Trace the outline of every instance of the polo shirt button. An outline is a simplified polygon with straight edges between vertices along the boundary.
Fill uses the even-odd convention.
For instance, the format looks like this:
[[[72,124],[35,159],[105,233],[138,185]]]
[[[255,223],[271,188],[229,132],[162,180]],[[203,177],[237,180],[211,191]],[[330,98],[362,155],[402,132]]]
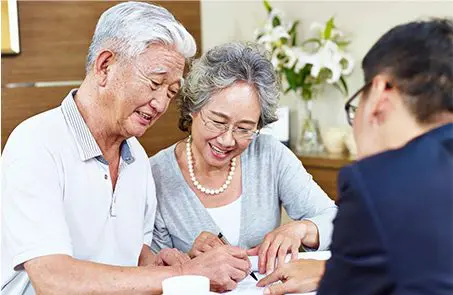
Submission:
[[[109,179],[108,178],[107,174],[105,174],[104,177],[105,180]]]

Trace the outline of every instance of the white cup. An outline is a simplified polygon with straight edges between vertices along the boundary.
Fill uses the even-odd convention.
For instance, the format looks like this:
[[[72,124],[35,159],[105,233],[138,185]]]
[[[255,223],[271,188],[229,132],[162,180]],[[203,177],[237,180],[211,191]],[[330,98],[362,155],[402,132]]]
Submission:
[[[206,295],[210,294],[210,285],[208,277],[193,275],[186,275],[184,276],[177,276],[166,279],[162,282],[163,295],[190,295],[188,294]]]
[[[342,154],[344,150],[345,146],[344,145],[344,141],[345,131],[342,129],[338,127],[332,127],[323,133],[323,141],[324,145],[329,153],[336,154]]]

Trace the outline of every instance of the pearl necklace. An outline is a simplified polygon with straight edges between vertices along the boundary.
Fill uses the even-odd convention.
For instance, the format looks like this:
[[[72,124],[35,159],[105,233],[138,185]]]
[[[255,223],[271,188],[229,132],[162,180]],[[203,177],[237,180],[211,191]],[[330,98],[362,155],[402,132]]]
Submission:
[[[190,134],[186,142],[186,154],[189,173],[193,184],[198,190],[204,193],[212,195],[216,195],[221,193],[225,191],[231,183],[234,173],[236,166],[236,158],[231,159],[231,164],[229,172],[226,180],[224,184],[218,189],[209,189],[202,186],[196,178],[194,172],[193,166],[193,162],[191,148],[191,144],[192,140]]]

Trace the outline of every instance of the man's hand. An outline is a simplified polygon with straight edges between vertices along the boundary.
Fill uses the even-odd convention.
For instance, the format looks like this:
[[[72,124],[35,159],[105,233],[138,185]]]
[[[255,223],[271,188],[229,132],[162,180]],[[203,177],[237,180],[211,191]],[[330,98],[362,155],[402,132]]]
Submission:
[[[203,253],[207,252],[215,248],[223,245],[223,243],[217,236],[210,232],[206,232],[204,231],[199,234],[199,235],[195,240],[191,249],[188,254],[192,258],[196,257]]]
[[[282,283],[271,285],[265,289],[264,294],[268,294],[277,295],[289,293],[301,293],[310,292],[316,290],[325,268],[325,261],[306,259],[300,259],[284,265],[258,282],[257,287],[263,287],[278,281],[282,281]]]
[[[276,268],[275,263],[277,257],[278,259],[278,268],[284,265],[287,253],[291,252],[291,260],[296,260],[298,257],[299,249],[302,244],[310,246],[310,247],[316,244],[308,241],[318,239],[318,231],[316,226],[311,221],[303,220],[301,221],[294,221],[281,226],[269,233],[265,235],[263,242],[259,245],[247,251],[249,256],[254,256],[258,255],[258,269],[261,274],[272,272]]]
[[[239,281],[243,280],[246,276],[248,271],[251,267],[251,265],[247,255],[246,250],[236,247],[224,245],[213,248],[208,252],[201,254],[190,261],[183,264],[182,267],[182,274],[184,275],[188,274],[201,275],[209,277],[212,291],[223,292],[234,289]]]
[[[165,248],[160,251],[155,257],[155,261],[154,265],[157,266],[173,266],[182,264],[187,262],[190,261],[190,257],[186,254],[182,252],[177,249],[171,248]]]

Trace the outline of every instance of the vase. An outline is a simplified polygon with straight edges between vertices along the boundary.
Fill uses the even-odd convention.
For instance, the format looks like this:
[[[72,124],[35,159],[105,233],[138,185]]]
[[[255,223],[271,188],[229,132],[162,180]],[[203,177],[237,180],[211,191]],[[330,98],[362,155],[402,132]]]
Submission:
[[[304,110],[299,109],[300,121],[300,134],[296,146],[296,151],[301,154],[319,153],[324,151],[324,147],[320,133],[319,125],[318,121],[313,118],[312,114],[313,100],[301,100],[300,104]]]

